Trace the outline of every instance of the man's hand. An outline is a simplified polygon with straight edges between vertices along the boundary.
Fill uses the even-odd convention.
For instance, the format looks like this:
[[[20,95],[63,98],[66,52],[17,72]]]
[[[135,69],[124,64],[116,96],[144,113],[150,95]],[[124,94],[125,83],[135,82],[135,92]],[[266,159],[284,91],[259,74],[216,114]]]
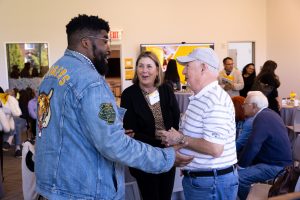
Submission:
[[[183,134],[177,131],[173,128],[169,129],[171,130],[165,131],[164,130],[158,131],[157,135],[159,135],[162,141],[162,143],[166,145],[167,146],[172,146],[180,143],[184,136]]]
[[[183,167],[190,163],[193,159],[195,157],[191,156],[186,156],[180,153],[179,152],[178,150],[183,147],[187,145],[185,144],[181,144],[183,145],[179,145],[173,146],[176,152],[176,157],[175,161],[174,166],[179,167]]]

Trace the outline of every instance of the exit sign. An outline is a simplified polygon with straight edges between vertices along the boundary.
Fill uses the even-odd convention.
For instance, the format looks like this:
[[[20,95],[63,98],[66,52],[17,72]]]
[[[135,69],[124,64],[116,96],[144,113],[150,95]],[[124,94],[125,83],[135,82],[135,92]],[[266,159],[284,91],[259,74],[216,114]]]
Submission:
[[[122,38],[122,30],[117,30],[115,31],[110,31],[110,38],[113,40],[121,40]]]

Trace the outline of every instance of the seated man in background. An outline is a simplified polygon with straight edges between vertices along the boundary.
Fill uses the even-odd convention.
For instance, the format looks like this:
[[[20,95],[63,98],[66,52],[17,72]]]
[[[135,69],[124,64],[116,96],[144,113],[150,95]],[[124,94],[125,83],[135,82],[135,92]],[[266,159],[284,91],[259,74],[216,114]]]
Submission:
[[[244,148],[239,160],[238,164],[240,167],[239,172],[239,186],[238,195],[241,200],[246,199],[250,189],[251,184],[260,182],[264,182],[275,177],[284,167],[292,164],[291,145],[288,136],[287,130],[280,116],[268,108],[268,100],[262,92],[258,91],[253,91],[248,93],[243,106],[245,115],[248,116],[254,116],[252,132]]]

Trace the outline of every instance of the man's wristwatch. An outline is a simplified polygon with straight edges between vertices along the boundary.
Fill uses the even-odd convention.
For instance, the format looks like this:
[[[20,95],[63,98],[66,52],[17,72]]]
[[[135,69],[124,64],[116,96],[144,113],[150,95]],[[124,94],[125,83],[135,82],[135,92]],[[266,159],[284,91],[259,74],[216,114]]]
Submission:
[[[177,144],[184,144],[185,143],[185,139],[186,139],[185,135],[183,135],[178,139]]]

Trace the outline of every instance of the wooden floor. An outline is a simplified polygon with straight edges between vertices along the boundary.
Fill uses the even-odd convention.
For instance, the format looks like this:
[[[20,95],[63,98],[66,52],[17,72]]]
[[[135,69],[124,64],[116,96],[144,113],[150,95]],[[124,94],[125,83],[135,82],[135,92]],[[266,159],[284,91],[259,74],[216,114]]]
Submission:
[[[21,166],[21,158],[15,158],[14,155],[14,148],[11,148],[9,152],[4,152],[4,159],[3,163],[4,167],[3,173],[4,177],[3,188],[4,186],[4,194],[5,192],[4,198],[1,199],[4,200],[22,200],[23,198],[22,187]]]

